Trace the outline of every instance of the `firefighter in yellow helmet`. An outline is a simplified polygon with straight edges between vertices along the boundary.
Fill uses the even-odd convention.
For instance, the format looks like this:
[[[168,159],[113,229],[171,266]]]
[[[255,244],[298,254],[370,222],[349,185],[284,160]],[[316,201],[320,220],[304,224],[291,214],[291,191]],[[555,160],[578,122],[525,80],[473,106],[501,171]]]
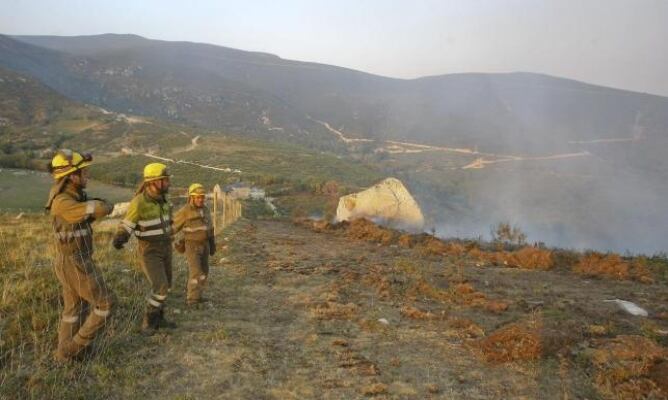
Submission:
[[[55,181],[50,191],[45,209],[50,213],[56,245],[57,254],[54,264],[55,273],[62,286],[64,307],[58,330],[58,344],[55,357],[59,362],[76,358],[88,346],[105,323],[110,314],[113,302],[113,295],[93,261],[93,234],[91,222],[111,213],[113,205],[102,199],[89,199],[85,191],[89,175],[87,167],[92,164],[92,156],[69,150],[59,150],[53,158],[48,167]],[[89,303],[90,312],[86,315],[84,311],[83,303]]]
[[[151,285],[151,293],[147,299],[147,305],[142,324],[142,330],[147,334],[152,334],[159,328],[175,328],[175,324],[164,319],[164,304],[172,283],[171,211],[171,206],[166,197],[170,184],[170,178],[166,165],[159,163],[150,163],[144,167],[142,184],[129,205],[125,216],[118,228],[113,241],[113,246],[120,250],[133,234],[138,240],[138,249],[143,271]]]
[[[187,284],[187,297],[186,301],[189,306],[205,301],[202,296],[209,273],[209,265],[208,260],[210,255],[214,255],[216,248],[211,216],[209,209],[205,206],[205,191],[203,186],[197,182],[189,186],[188,195],[188,203],[176,212],[173,225],[173,234],[177,234],[179,230],[183,232],[183,238],[174,245],[181,252],[185,252],[189,268],[189,274]]]

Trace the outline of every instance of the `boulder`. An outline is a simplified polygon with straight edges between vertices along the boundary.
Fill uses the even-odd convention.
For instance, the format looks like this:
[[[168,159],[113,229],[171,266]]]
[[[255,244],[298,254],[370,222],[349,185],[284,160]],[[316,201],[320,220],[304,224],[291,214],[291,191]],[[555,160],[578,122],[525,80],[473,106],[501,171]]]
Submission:
[[[413,230],[422,230],[424,223],[424,218],[420,207],[400,180],[393,178],[388,178],[363,191],[344,196],[339,199],[336,218],[337,222],[354,220],[360,218],[367,218],[377,223],[395,228]]]

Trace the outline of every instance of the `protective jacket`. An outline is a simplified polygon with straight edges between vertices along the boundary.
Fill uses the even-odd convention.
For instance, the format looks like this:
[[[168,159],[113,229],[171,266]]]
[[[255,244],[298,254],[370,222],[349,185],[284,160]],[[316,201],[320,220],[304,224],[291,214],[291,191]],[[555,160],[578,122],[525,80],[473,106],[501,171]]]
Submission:
[[[201,301],[209,273],[209,256],[215,254],[215,241],[210,212],[206,206],[200,207],[196,207],[193,203],[188,203],[175,214],[173,228],[174,235],[183,230],[184,241],[183,246],[188,263],[189,269],[189,276],[187,284],[187,300],[188,304],[193,304]]]
[[[138,250],[143,271],[151,285],[151,293],[147,300],[147,307],[142,326],[156,329],[160,321],[164,321],[164,304],[172,283],[171,219],[171,206],[164,195],[152,194],[149,189],[145,188],[132,199],[125,216],[118,228],[114,240],[114,247],[121,248],[133,234],[138,238]]]
[[[89,200],[85,192],[75,187],[72,183],[66,181],[53,186],[49,196],[50,202],[48,206],[52,220],[52,224],[57,244],[58,251],[62,254],[84,253],[89,255],[93,252],[91,223],[94,219],[102,217],[110,213],[112,208],[109,204],[101,200]]]
[[[161,242],[169,239],[171,235],[171,206],[164,196],[159,196],[153,197],[145,190],[133,197],[128,207],[126,214],[117,231],[115,240],[125,243],[133,233],[138,239],[150,242]]]
[[[64,308],[59,326],[57,355],[61,358],[69,358],[88,346],[109,317],[113,302],[113,294],[107,286],[92,259],[93,247],[91,221],[110,213],[114,207],[101,200],[89,200],[85,192],[64,178],[52,187],[47,205],[51,216],[57,251],[57,256],[54,262],[54,271],[62,286]],[[91,304],[91,312],[86,315],[83,302]]]
[[[186,241],[209,241],[213,236],[213,229],[211,215],[209,209],[205,206],[198,208],[190,202],[177,211],[174,217],[173,230],[174,235],[183,230],[183,236]]]

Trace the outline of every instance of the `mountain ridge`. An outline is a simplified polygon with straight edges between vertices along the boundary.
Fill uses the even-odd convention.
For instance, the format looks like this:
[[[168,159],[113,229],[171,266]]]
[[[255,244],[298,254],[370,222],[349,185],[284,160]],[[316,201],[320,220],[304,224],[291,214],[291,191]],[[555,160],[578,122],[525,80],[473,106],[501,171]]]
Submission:
[[[410,82],[411,81],[434,80],[459,76],[531,76],[561,81],[586,86],[592,89],[603,89],[649,96],[657,98],[668,99],[668,96],[664,96],[625,88],[596,84],[576,79],[539,72],[520,70],[501,72],[457,72],[425,75],[412,78],[403,78],[380,74],[337,65],[313,61],[288,59],[272,53],[261,51],[246,50],[222,45],[195,41],[154,39],[131,33],[109,33],[85,35],[4,35],[0,33],[0,36],[6,36],[22,42],[31,44],[41,47],[49,48],[58,47],[45,45],[48,41],[61,39],[72,40],[83,40],[111,38],[141,40],[144,45],[151,43],[158,43],[180,45],[192,45],[218,49],[231,52],[264,56],[276,60],[302,64],[318,67],[333,68],[389,80]],[[60,51],[77,54],[71,46],[62,46]],[[86,51],[79,53],[79,55],[91,54]]]
[[[639,130],[646,137],[663,139],[668,131],[668,98],[604,87],[549,75],[519,72],[497,74],[463,73],[431,76],[413,79],[388,78],[346,68],[284,59],[271,54],[251,52],[203,43],[156,41],[139,36],[110,34],[72,37],[38,36],[0,37],[0,42],[12,41],[11,46],[0,44],[0,65],[32,75],[70,98],[121,112],[146,115],[214,129],[224,129],[238,133],[300,141],[309,140],[314,145],[332,148],[338,139],[312,120],[323,121],[350,137],[382,141],[395,140],[434,145],[476,148],[491,152],[514,152],[541,154],[573,151],[571,143],[634,137]]]

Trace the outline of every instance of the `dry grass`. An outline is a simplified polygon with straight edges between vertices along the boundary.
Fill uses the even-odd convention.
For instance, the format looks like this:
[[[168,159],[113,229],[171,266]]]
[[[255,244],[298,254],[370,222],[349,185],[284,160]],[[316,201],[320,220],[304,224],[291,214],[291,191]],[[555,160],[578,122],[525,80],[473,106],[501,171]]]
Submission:
[[[478,342],[479,350],[485,361],[492,363],[503,363],[517,361],[537,360],[541,357],[542,349],[539,330],[535,327],[528,324],[513,323],[502,327]]]
[[[470,253],[470,255],[484,262],[490,263],[494,265],[533,270],[550,270],[554,265],[552,251],[530,246],[527,246],[512,252],[506,251],[490,252],[486,252],[476,249]]]
[[[462,295],[466,295],[470,294],[475,293],[475,289],[473,287],[470,283],[460,283],[455,285],[453,289],[456,294]]]
[[[486,295],[478,291],[469,283],[458,283],[451,288],[450,301],[455,304],[481,308],[490,312],[498,314],[505,312],[509,306],[509,302],[505,301],[488,299]]]
[[[502,301],[488,300],[484,306],[484,308],[488,311],[498,314],[502,313],[508,310],[509,304],[508,302]]]
[[[579,263],[573,267],[573,271],[579,274],[589,277],[602,277],[617,280],[632,280],[644,283],[652,283],[654,280],[643,258],[636,258],[630,261],[625,261],[619,254],[604,254],[593,252],[582,256]]]
[[[452,256],[459,257],[467,254],[468,248],[461,243],[444,241],[428,234],[423,234],[418,236],[414,240],[414,246],[418,251],[421,254],[425,256]]]
[[[51,367],[47,356],[55,341],[59,291],[48,264],[49,250],[31,242],[39,233],[14,229],[2,238],[10,250],[21,248],[22,255],[9,253],[1,259],[4,296],[1,303],[3,338],[0,374],[0,398],[39,398],[42,393],[59,398],[128,397],[128,390],[151,390],[173,397],[214,393],[231,378],[230,397],[331,398],[360,398],[365,395],[391,398],[467,397],[472,393],[505,398],[551,397],[554,386],[570,387],[569,398],[595,398],[593,378],[601,371],[585,355],[605,347],[593,338],[623,332],[656,335],[656,328],[665,329],[665,322],[657,319],[651,329],[632,326],[630,316],[610,315],[585,302],[604,291],[644,289],[649,299],[665,287],[600,281],[584,282],[573,274],[527,272],[494,268],[464,268],[471,263],[470,254],[454,263],[451,253],[420,260],[420,240],[434,244],[434,248],[451,249],[445,241],[442,248],[427,235],[409,236],[413,250],[368,245],[365,240],[341,240],[348,233],[343,229],[326,228],[337,240],[282,223],[258,221],[257,226],[241,224],[229,244],[229,261],[219,269],[210,289],[220,296],[222,307],[181,314],[180,327],[168,336],[148,340],[123,330],[137,322],[131,314],[132,302],[146,286],[140,274],[138,285],[132,280],[137,274],[122,271],[130,263],[121,258],[133,253],[108,250],[108,236],[102,235],[97,259],[122,299],[113,332],[102,338],[103,355],[84,366],[60,370]],[[624,393],[656,393],[665,384],[667,363],[657,359],[643,374],[620,381],[614,390]],[[541,299],[541,324],[503,325],[521,318],[531,318],[527,304]],[[151,368],[165,380],[160,383],[147,383],[145,371]],[[202,382],[200,373],[208,366],[222,372]],[[440,359],[445,379],[431,373]],[[366,388],[383,383],[388,385],[380,392]],[[651,310],[655,316],[666,308],[661,304]],[[529,373],[536,370],[549,374],[539,378]],[[200,354],[196,343],[207,343]],[[304,271],[324,271],[303,277]],[[600,365],[614,368],[615,360]],[[177,393],[173,391],[176,386],[189,388]],[[226,327],[213,333],[211,326]],[[526,392],[528,386],[536,387],[536,392]],[[10,343],[14,352],[6,356]],[[528,372],[518,377],[517,371]]]
[[[53,398],[81,398],[84,385],[87,397],[104,397],[108,383],[107,377],[116,374],[119,379],[126,379],[144,368],[141,359],[128,362],[122,370],[117,370],[118,360],[135,351],[143,339],[136,339],[137,318],[142,314],[144,306],[143,292],[148,288],[140,272],[132,268],[136,263],[135,254],[131,251],[117,252],[109,247],[110,236],[105,234],[95,234],[96,251],[94,257],[97,267],[115,294],[117,299],[112,316],[105,329],[94,341],[91,357],[64,369],[51,360],[56,346],[57,329],[62,309],[61,287],[53,271],[53,261],[56,257],[50,222],[43,216],[26,215],[19,220],[2,216],[0,226],[0,398],[42,398],[46,393]]]
[[[418,299],[430,299],[440,301],[450,301],[451,297],[450,293],[434,286],[428,283],[424,278],[420,277],[414,281],[406,291],[405,295],[407,299],[415,300]]]
[[[449,327],[457,331],[460,336],[468,338],[477,338],[484,337],[485,333],[484,329],[474,322],[469,319],[463,318],[453,318],[448,320]]]
[[[388,388],[386,384],[380,383],[374,383],[369,385],[362,388],[362,393],[366,396],[375,396],[381,394],[387,393]]]
[[[338,355],[338,367],[343,368],[362,376],[375,376],[381,374],[375,363],[372,362],[360,354],[348,348],[344,348]]]
[[[380,243],[386,245],[393,243],[398,236],[397,232],[393,230],[381,227],[366,219],[357,219],[347,224],[346,235],[350,238],[354,239]]]
[[[327,302],[313,306],[310,310],[313,318],[324,320],[336,319],[349,320],[353,319],[358,314],[358,308],[354,303],[343,304],[332,301],[327,301]]]
[[[291,220],[295,226],[300,226],[308,229],[318,233],[321,233],[336,229],[336,226],[332,224],[326,219],[314,219],[306,217],[296,217]]]
[[[610,331],[609,327],[604,325],[603,325],[592,324],[587,326],[587,333],[592,336],[603,336],[607,335]]]
[[[645,283],[653,283],[654,279],[643,256],[626,261],[616,254],[605,255],[594,252],[582,256],[578,253],[560,250],[551,250],[534,246],[525,246],[515,251],[491,251],[480,249],[478,242],[464,243],[456,241],[444,241],[430,234],[411,235],[379,226],[366,219],[358,219],[350,222],[346,221],[338,224],[331,224],[324,220],[313,220],[305,218],[293,219],[295,225],[303,226],[316,232],[323,232],[341,230],[348,238],[387,245],[397,245],[401,247],[414,249],[423,256],[440,256],[469,257],[484,264],[531,270],[549,270],[558,265],[572,267],[573,272],[590,277],[604,277],[619,280],[633,280]]]
[[[422,311],[415,307],[407,305],[401,308],[400,312],[402,316],[412,319],[419,320],[427,320],[435,318],[435,315],[430,312],[426,312]]]
[[[595,375],[594,382],[600,393],[609,398],[620,399],[629,399],[666,398],[668,394],[668,387],[666,387],[666,379],[657,372],[666,361],[668,355],[668,351],[650,339],[640,336],[621,335],[614,338],[600,341],[600,345],[593,352],[591,356],[592,363],[595,369]]]
[[[375,289],[375,290],[380,299],[389,299],[392,294],[392,285],[388,278],[386,269],[381,266],[377,265],[371,267],[363,279],[363,283]]]
[[[414,241],[411,235],[405,234],[403,234],[398,238],[397,243],[400,246],[406,248],[412,248],[414,245]]]

